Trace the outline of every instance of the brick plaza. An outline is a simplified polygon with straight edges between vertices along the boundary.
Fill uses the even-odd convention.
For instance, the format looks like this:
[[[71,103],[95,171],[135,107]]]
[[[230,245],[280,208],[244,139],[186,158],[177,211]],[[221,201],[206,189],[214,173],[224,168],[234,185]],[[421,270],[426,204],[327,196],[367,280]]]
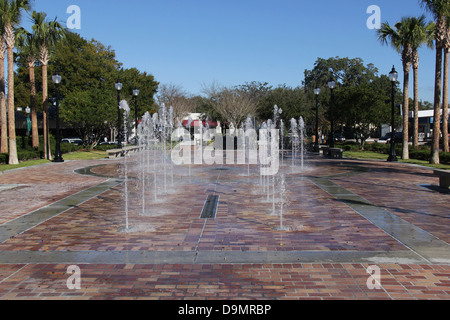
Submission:
[[[177,167],[164,175],[158,170],[156,189],[150,172],[143,182],[137,170],[132,170],[140,160],[137,155],[127,160],[131,175],[124,183],[124,160],[68,161],[9,171],[0,176],[0,299],[164,299],[270,299],[364,299],[431,299],[448,300],[450,296],[450,217],[449,192],[438,188],[439,179],[427,168],[397,163],[349,160],[330,160],[315,156],[307,156],[305,170],[294,169],[287,160],[279,171],[285,175],[289,203],[284,207],[282,224],[286,229],[280,230],[278,186],[267,180],[267,188],[263,189],[257,165],[249,167],[240,165],[192,166],[189,175],[186,167]],[[200,218],[207,197],[212,194],[220,196],[214,219]],[[80,271],[80,289],[69,289],[69,266],[78,266]],[[379,268],[379,279],[369,273],[373,267]],[[368,283],[376,284],[378,288],[369,288]],[[124,204],[128,200],[128,217]],[[146,184],[143,193],[140,184]],[[125,199],[125,185],[128,191]]]

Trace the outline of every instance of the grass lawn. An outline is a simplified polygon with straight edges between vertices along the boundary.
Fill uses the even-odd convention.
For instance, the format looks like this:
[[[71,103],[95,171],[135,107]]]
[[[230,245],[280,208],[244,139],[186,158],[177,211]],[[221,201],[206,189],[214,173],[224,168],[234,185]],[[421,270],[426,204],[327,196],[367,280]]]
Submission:
[[[356,152],[344,152],[344,157],[354,159],[360,159],[381,160],[387,160],[388,156],[388,155],[367,151],[360,151]],[[430,167],[438,169],[450,170],[450,165],[444,164],[435,165],[431,165],[429,162],[421,160],[409,159],[411,160],[403,160],[399,158],[399,162],[420,165]]]
[[[21,162],[20,164],[16,165],[0,165],[0,171],[4,171],[21,168],[32,166],[46,164],[51,162],[47,160],[29,160],[27,161]]]
[[[90,150],[88,151],[81,151],[63,155],[63,159],[66,160],[95,160],[102,159],[108,157],[108,155],[106,152],[94,150]]]
[[[63,159],[68,161],[79,160],[96,160],[105,158],[109,155],[105,152],[92,150],[94,151],[81,151],[63,155]],[[0,165],[0,171],[4,171],[21,168],[50,163],[50,161],[40,159],[42,160],[30,160],[22,162],[18,165]]]

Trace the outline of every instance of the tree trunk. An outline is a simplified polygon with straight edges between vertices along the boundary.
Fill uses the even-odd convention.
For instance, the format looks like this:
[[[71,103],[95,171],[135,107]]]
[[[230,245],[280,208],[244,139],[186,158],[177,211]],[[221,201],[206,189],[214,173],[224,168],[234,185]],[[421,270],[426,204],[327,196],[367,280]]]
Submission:
[[[39,148],[39,139],[38,126],[37,113],[36,92],[35,77],[35,73],[34,60],[33,63],[29,62],[29,75],[31,88],[30,89],[30,105],[31,113],[32,135],[32,144],[33,148]]]
[[[7,123],[6,100],[6,93],[5,72],[4,55],[2,60],[0,56],[0,110],[1,132],[1,144],[0,153],[8,153],[8,136],[7,129],[8,131]]]
[[[410,67],[406,67],[405,69],[404,67],[404,73],[403,108],[403,144],[402,159],[404,160],[408,160],[409,158],[409,79]]]
[[[449,152],[449,148],[448,127],[448,114],[449,92],[449,66],[450,52],[450,48],[444,48],[444,73],[443,96],[443,116],[442,120],[443,124],[443,128],[442,132],[443,136],[443,144],[444,152]]]
[[[432,148],[431,153],[431,164],[440,164],[440,144],[439,146],[440,139],[441,105],[442,79],[442,67],[443,53],[442,46],[437,45],[436,50],[436,60],[435,83],[434,113],[433,136]]]
[[[14,95],[14,66],[13,47],[9,45],[7,50],[8,70],[8,123],[9,145],[9,164],[12,165],[19,164],[17,153],[16,137],[15,126],[15,118]]]
[[[418,82],[419,74],[417,64],[414,68],[414,134],[413,145],[414,149],[418,149],[419,145],[419,80]]]
[[[43,120],[44,142],[44,150],[45,158],[48,160],[52,160],[52,157],[50,147],[49,127],[48,114],[48,90],[47,69],[47,65],[43,63],[42,68],[42,83],[43,105]]]

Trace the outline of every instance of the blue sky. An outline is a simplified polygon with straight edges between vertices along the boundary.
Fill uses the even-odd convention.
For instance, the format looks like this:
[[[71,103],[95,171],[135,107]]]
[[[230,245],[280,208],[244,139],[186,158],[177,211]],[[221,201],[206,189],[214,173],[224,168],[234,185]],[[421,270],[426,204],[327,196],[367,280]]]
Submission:
[[[94,38],[115,50],[117,58],[127,68],[135,67],[154,75],[157,81],[179,85],[192,94],[199,94],[204,86],[216,82],[222,85],[231,86],[253,81],[269,82],[274,87],[283,84],[294,87],[302,84],[305,69],[312,69],[318,57],[326,59],[332,57],[362,58],[366,64],[373,63],[382,74],[388,74],[394,64],[402,76],[401,57],[390,47],[381,45],[377,40],[376,31],[367,29],[366,22],[370,15],[365,12],[370,5],[378,5],[381,10],[381,20],[392,25],[404,16],[418,16],[425,13],[416,0],[343,0],[339,1],[327,0],[160,0],[35,0],[34,10],[47,12],[50,19],[56,17],[65,23],[71,14],[65,13],[70,5],[78,5],[81,10],[81,30],[75,30],[87,39]],[[421,56],[420,77],[420,99],[433,101],[435,54],[433,50],[425,48],[420,51]]]

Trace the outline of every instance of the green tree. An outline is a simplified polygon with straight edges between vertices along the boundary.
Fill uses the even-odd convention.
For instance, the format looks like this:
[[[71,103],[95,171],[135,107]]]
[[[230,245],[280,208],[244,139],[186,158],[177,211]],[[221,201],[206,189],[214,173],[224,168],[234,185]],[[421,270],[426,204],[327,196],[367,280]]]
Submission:
[[[64,99],[61,104],[61,119],[67,124],[76,129],[78,134],[85,141],[92,139],[97,143],[104,137],[110,135],[111,126],[116,120],[116,101],[110,93],[100,88],[93,87],[86,90],[81,90],[77,89],[70,92]]]
[[[384,44],[390,44],[401,56],[404,76],[403,83],[403,140],[402,159],[409,159],[409,86],[410,72],[413,61],[413,45],[418,48],[417,43],[418,32],[417,31],[418,19],[414,17],[407,17],[403,18],[392,27],[386,22],[382,24],[381,29],[378,30],[378,39]],[[424,16],[422,20],[424,24]]]
[[[434,49],[434,45],[433,41],[434,37],[435,26],[434,22],[428,23],[427,24],[425,16],[422,16],[418,18],[412,18],[412,30],[413,34],[412,39],[412,64],[414,76],[413,75],[414,87],[414,122],[413,143],[413,147],[417,149],[419,145],[419,77],[419,71],[418,73],[420,59],[419,54],[419,50],[423,45],[427,45],[429,49]]]
[[[392,86],[388,77],[384,75],[379,77],[375,75],[372,80],[355,86],[338,88],[336,92],[336,109],[335,113],[337,121],[344,125],[354,133],[359,141],[362,150],[366,140],[375,133],[382,124],[390,122],[390,105],[386,103],[386,98],[390,95]]]
[[[154,77],[146,72],[142,72],[135,68],[128,69],[120,70],[120,71],[118,76],[123,84],[123,88],[121,94],[121,98],[127,100],[131,109],[130,117],[135,120],[135,103],[133,95],[133,91],[135,88],[139,89],[137,119],[141,118],[147,111],[152,112],[156,111],[154,107],[155,102],[154,97],[157,91],[159,83],[155,81]]]
[[[63,80],[59,87],[61,102],[60,110],[62,119],[76,128],[81,125],[80,131],[85,136],[95,131],[89,128],[90,122],[79,121],[80,118],[70,119],[71,115],[77,114],[64,108],[76,108],[77,101],[86,106],[85,99],[89,96],[94,97],[93,103],[100,108],[106,108],[106,104],[95,98],[95,94],[101,90],[102,94],[98,96],[109,103],[115,112],[108,118],[103,119],[111,130],[117,125],[117,94],[114,84],[120,78],[124,85],[121,95],[121,99],[127,99],[134,115],[132,92],[136,85],[140,90],[139,103],[140,115],[152,110],[154,103],[153,97],[157,90],[158,84],[152,75],[140,72],[136,69],[121,70],[122,64],[116,59],[114,49],[95,40],[88,41],[75,33],[67,33],[65,40],[56,46],[52,60],[48,66],[48,71],[51,75],[57,70],[61,76]],[[18,71],[21,82],[28,81],[26,60],[20,58],[18,62],[19,67]],[[85,109],[87,117],[91,115],[94,119],[97,115],[92,114],[96,109],[89,105]],[[49,86],[49,92],[55,92],[55,85],[50,81]],[[42,77],[37,74],[36,81],[37,85],[42,84]],[[105,116],[104,112],[100,109],[99,114]],[[101,127],[98,132],[103,132]],[[68,98],[68,103],[64,100]],[[85,122],[87,127],[83,127]]]
[[[365,65],[361,58],[342,58],[337,57],[326,59],[318,58],[312,70],[305,70],[304,88],[308,95],[308,101],[314,101],[313,93],[313,89],[318,87],[322,89],[319,97],[321,106],[325,106],[328,109],[321,113],[326,117],[319,120],[324,131],[328,130],[328,122],[330,119],[329,107],[331,104],[331,94],[327,84],[330,78],[334,78],[339,83],[335,91],[335,122],[341,126],[351,128],[355,134],[357,134],[363,138],[361,145],[370,134],[373,128],[386,120],[386,115],[388,115],[386,100],[390,97],[391,88],[391,84],[389,83],[386,90],[386,76],[378,76],[378,69],[371,63]],[[313,107],[311,104],[308,109]]]
[[[292,118],[298,119],[301,115],[307,123],[312,120],[313,113],[311,109],[310,100],[302,87],[292,88],[285,85],[281,85],[276,88],[272,89],[261,96],[258,106],[258,118],[261,120],[273,119],[273,114],[274,106],[276,105],[283,110],[283,111],[280,117],[286,125]]]
[[[48,114],[48,64],[50,60],[50,54],[55,47],[61,40],[65,38],[67,32],[57,20],[49,21],[48,22],[46,13],[34,11],[32,15],[33,24],[32,29],[39,47],[39,58],[42,68],[42,88],[43,110],[44,143],[44,149],[45,157],[50,160],[52,159],[50,148],[49,137]]]
[[[6,98],[6,89],[5,72],[5,68],[4,70],[5,65],[4,61],[6,56],[6,44],[3,37],[4,31],[4,19],[0,17],[0,38],[1,36],[0,43],[0,112],[1,130],[0,149],[0,153],[8,153],[8,130],[7,121]]]
[[[36,87],[35,73],[36,59],[39,51],[37,42],[34,34],[29,32],[23,28],[20,28],[17,35],[19,53],[26,62],[29,74],[30,92],[31,125],[32,139],[32,144],[33,148],[39,148],[39,137],[38,131],[37,110]]]
[[[443,49],[445,45],[445,40],[449,31],[448,22],[450,15],[450,0],[419,0],[420,5],[433,15],[436,25],[434,36],[436,52],[435,86],[434,103],[434,116],[433,137],[433,141],[431,151],[431,157],[430,164],[440,164],[440,133],[441,111],[442,80]],[[444,79],[447,83],[443,86],[448,89],[448,79]]]
[[[17,153],[15,125],[14,89],[14,50],[16,39],[15,28],[19,25],[23,11],[30,9],[29,0],[0,0],[0,16],[2,20],[2,24],[4,27],[4,32],[3,36],[6,44],[8,65],[8,124],[9,146],[9,164],[13,165],[19,163]]]

